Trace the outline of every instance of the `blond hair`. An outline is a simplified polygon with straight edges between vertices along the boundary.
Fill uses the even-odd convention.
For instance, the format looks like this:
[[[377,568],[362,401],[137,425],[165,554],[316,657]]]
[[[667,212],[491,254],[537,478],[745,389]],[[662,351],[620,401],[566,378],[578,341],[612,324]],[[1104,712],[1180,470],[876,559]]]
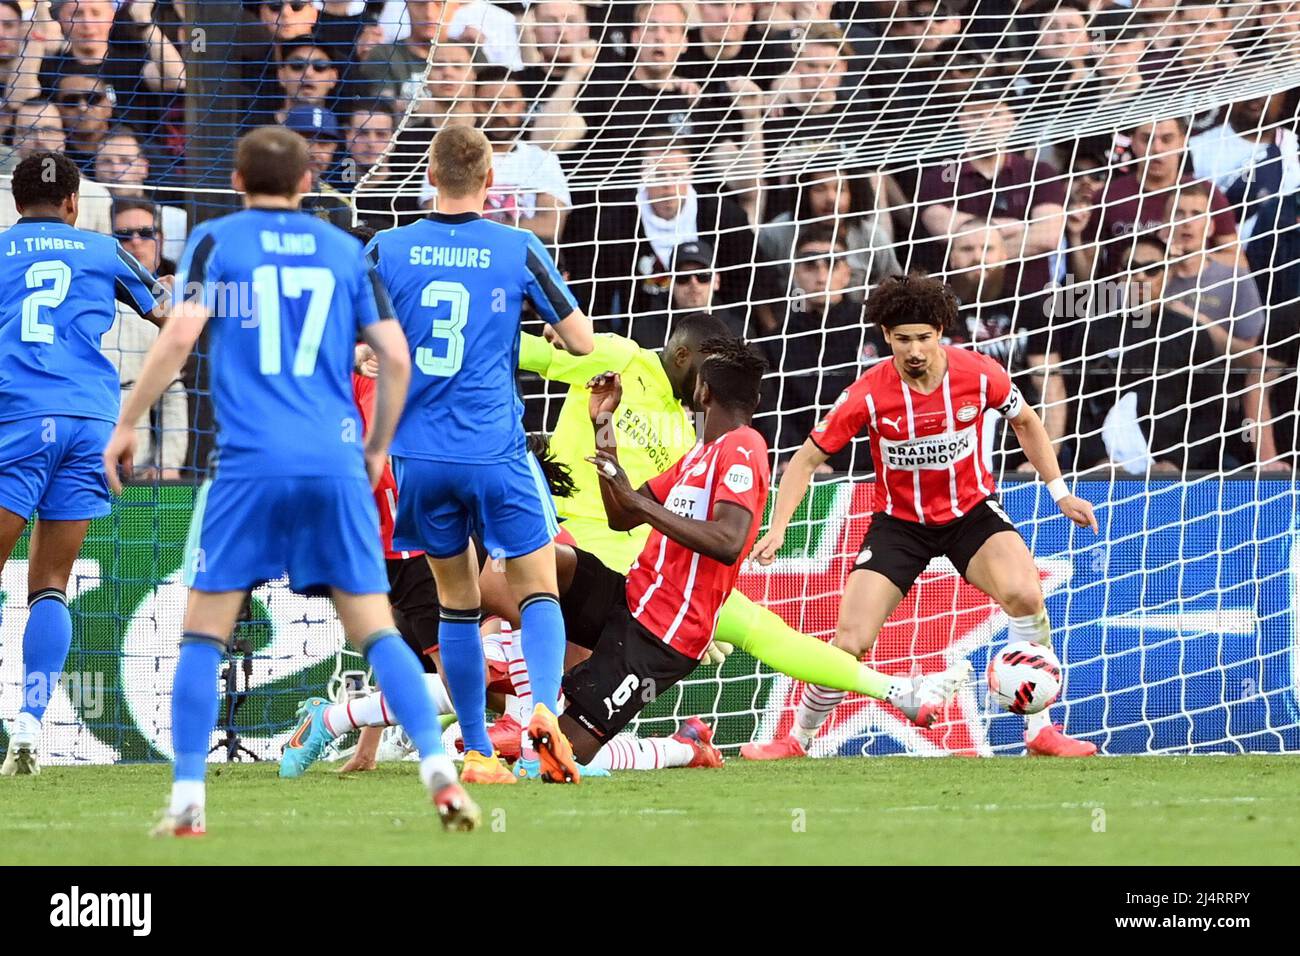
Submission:
[[[430,162],[439,193],[450,198],[460,198],[471,196],[483,187],[492,164],[492,152],[490,144],[483,132],[473,127],[448,125],[441,129],[434,138],[430,150]]]

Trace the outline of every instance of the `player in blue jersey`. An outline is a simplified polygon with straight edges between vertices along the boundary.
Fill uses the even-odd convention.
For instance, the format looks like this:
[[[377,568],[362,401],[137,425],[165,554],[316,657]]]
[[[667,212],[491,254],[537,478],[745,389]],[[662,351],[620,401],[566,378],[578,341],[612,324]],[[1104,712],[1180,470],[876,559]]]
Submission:
[[[428,177],[437,190],[437,210],[416,223],[379,233],[366,252],[391,293],[410,347],[414,365],[406,410],[391,448],[399,493],[394,546],[426,551],[442,603],[439,631],[443,673],[461,722],[466,751],[463,780],[511,784],[516,779],[496,759],[485,724],[485,672],[479,632],[478,560],[470,542],[471,532],[479,532],[491,559],[504,559],[506,577],[520,606],[524,637],[523,651],[537,704],[528,726],[529,735],[560,756],[563,778],[576,782],[579,770],[556,719],[565,646],[552,540],[559,527],[546,483],[527,447],[515,380],[521,311],[526,301],[553,328],[564,346],[574,354],[588,354],[593,344],[591,327],[542,244],[532,233],[483,219],[480,214],[492,181],[492,149],[481,131],[458,126],[441,129],[431,145]]]
[[[12,194],[22,218],[0,236],[0,571],[35,511],[28,570],[28,617],[23,636],[23,701],[21,711],[8,725],[9,744],[0,776],[39,773],[38,748],[41,720],[64,667],[73,631],[65,594],[70,572],[92,519],[110,513],[110,495],[100,456],[119,411],[119,379],[115,367],[100,351],[100,339],[115,321],[115,299],[161,325],[163,288],[113,238],[77,229],[79,175],[75,165],[63,155],[41,151],[24,159],[13,172]]]
[[[298,208],[311,182],[306,141],[280,126],[247,133],[237,145],[234,188],[245,195],[245,210],[199,226],[191,235],[175,281],[177,305],[147,357],[103,456],[110,483],[117,485],[117,469],[131,467],[135,441],[134,421],[164,392],[208,323],[217,447],[210,477],[198,494],[186,556],[190,592],[172,696],[174,779],[171,800],[155,835],[197,835],[204,832],[204,763],[217,712],[214,683],[241,604],[250,589],[287,572],[294,591],[330,595],[348,640],[363,651],[388,701],[421,753],[420,774],[447,829],[472,829],[480,813],[459,785],[454,766],[442,750],[440,728],[419,662],[394,626],[371,486],[379,479],[411,374],[406,343],[382,285],[365,262],[360,242]],[[372,429],[365,439],[351,388],[353,353],[358,333],[381,359]]]

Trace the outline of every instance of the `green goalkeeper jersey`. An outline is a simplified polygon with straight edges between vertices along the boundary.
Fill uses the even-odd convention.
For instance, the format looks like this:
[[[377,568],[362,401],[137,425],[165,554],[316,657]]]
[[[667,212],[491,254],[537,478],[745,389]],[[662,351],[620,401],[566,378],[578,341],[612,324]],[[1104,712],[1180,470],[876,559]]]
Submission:
[[[568,498],[555,501],[560,515],[567,519],[607,520],[594,467],[584,460],[595,452],[595,436],[588,412],[589,391],[585,384],[593,377],[609,370],[620,373],[624,393],[614,421],[619,460],[634,487],[667,470],[696,443],[693,418],[676,398],[657,352],[641,347],[629,338],[607,333],[597,334],[592,353],[579,357],[557,349],[538,336],[522,334],[519,366],[546,379],[570,384],[549,446],[556,459],[570,467],[577,490]]]

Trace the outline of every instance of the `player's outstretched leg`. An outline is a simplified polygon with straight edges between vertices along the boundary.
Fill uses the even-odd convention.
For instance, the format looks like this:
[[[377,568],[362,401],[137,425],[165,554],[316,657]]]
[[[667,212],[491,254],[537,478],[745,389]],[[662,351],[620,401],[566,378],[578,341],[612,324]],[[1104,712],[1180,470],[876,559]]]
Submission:
[[[885,621],[902,599],[902,592],[890,579],[873,570],[860,568],[849,574],[842,598],[834,645],[856,659],[869,650]],[[846,688],[809,683],[805,688],[790,733],[766,743],[748,743],[741,748],[742,758],[753,760],[770,760],[803,757],[825,721],[846,695]],[[861,683],[854,689],[873,697],[910,706],[918,692],[916,682],[909,678],[892,677],[864,667],[858,674]]]
[[[354,730],[395,726],[398,722],[382,691],[338,703],[331,703],[323,698],[314,697],[300,703],[297,713],[300,722],[287,744],[281,759],[279,775],[283,778],[299,778],[317,759],[330,742]],[[437,713],[441,715],[453,713],[450,698],[438,675],[425,672],[423,676]]]
[[[682,723],[673,736],[664,738],[642,738],[630,733],[618,734],[605,744],[583,768],[583,774],[590,775],[592,770],[610,771],[617,770],[656,770],[677,767],[697,767],[718,768],[723,765],[723,755],[712,743],[713,730],[699,717],[691,717]]]
[[[1046,611],[1037,569],[1026,544],[1018,532],[1009,529],[994,534],[986,539],[969,561],[965,574],[968,581],[994,599],[1009,616],[1009,640],[1036,643],[1052,648],[1050,622]],[[1061,727],[1052,724],[1049,709],[1026,718],[1026,752],[1034,756],[1087,757],[1098,752],[1095,744],[1067,736]]]

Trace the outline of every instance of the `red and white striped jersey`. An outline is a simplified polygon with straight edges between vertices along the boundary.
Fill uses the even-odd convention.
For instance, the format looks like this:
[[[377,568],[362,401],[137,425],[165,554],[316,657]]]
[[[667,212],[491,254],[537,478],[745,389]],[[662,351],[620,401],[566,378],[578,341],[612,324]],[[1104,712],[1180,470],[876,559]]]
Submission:
[[[386,559],[405,559],[424,554],[420,551],[394,551],[393,538],[397,508],[397,487],[390,463],[386,464],[379,482],[374,490],[374,494],[379,515],[381,539]],[[363,434],[368,434],[373,416],[376,393],[375,381],[355,373],[352,377],[354,399],[362,418]]]
[[[669,470],[646,482],[651,492],[666,508],[676,514],[700,520],[712,520],[717,502],[733,502],[751,512],[751,527],[739,560],[728,566],[691,550],[654,529],[627,577],[626,593],[629,610],[638,622],[678,652],[698,660],[703,655],[713,635],[720,608],[735,586],[739,571],[758,534],[770,482],[767,445],[761,435],[750,426],[731,430],[708,444],[699,442]]]
[[[1006,370],[989,357],[967,349],[943,345],[949,363],[946,373],[935,391],[924,395],[906,382],[891,359],[877,363],[841,394],[830,411],[809,437],[828,456],[839,451],[866,426],[878,482],[884,493],[884,502],[877,501],[878,510],[899,519],[930,525],[942,525],[965,514],[996,491],[995,481],[983,457],[985,412],[991,409],[1010,419],[1020,415],[1024,402]]]

